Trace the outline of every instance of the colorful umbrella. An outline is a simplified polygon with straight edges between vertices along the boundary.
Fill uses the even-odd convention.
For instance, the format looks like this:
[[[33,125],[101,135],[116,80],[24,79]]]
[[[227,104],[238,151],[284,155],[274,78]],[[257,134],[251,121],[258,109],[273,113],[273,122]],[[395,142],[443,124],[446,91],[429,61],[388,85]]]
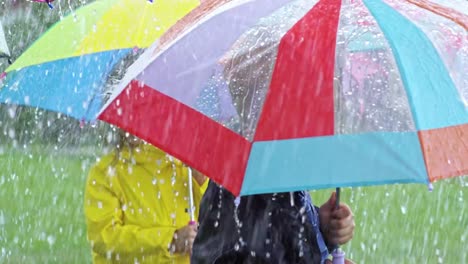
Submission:
[[[64,113],[78,119],[89,120],[94,120],[105,96],[103,89],[107,76],[121,59],[132,54],[132,50],[147,47],[159,37],[167,28],[192,9],[198,5],[198,0],[161,0],[156,3],[152,4],[144,0],[101,0],[89,4],[68,15],[55,25],[21,55],[6,71],[6,77],[0,90],[0,102],[33,106]]]
[[[119,126],[158,146],[207,175],[236,195],[242,195],[321,188],[396,183],[428,183],[444,178],[468,174],[468,16],[445,5],[421,0],[352,0],[348,1],[332,0],[259,0],[255,1],[208,1],[165,34],[154,47],[133,64],[98,118]],[[213,96],[230,98],[214,109],[235,108],[239,114],[229,120],[213,113],[213,108],[199,107],[199,98],[205,97],[207,85],[217,91]]]

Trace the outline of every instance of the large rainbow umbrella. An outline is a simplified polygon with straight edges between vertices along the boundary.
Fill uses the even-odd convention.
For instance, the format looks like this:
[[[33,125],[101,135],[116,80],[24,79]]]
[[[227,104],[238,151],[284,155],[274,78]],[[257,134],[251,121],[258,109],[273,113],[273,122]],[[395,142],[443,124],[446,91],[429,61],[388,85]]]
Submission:
[[[152,43],[170,26],[199,4],[199,0],[160,0],[153,3],[143,0],[98,0],[83,7],[71,13],[56,24],[26,50],[6,71],[6,76],[0,89],[0,102],[33,106],[64,113],[80,120],[94,120],[105,96],[103,89],[107,77],[117,63],[137,49],[146,48]]]
[[[98,118],[117,125],[161,148],[207,175],[236,195],[242,195],[321,188],[396,183],[429,183],[440,179],[468,174],[468,15],[450,8],[449,0],[438,4],[424,0],[319,0],[296,0],[218,1],[206,1],[203,6],[176,24],[175,28],[160,38],[159,44],[142,55],[145,59],[136,61]],[[237,114],[231,118],[213,112],[236,108]],[[210,97],[212,107],[200,107],[200,98]]]

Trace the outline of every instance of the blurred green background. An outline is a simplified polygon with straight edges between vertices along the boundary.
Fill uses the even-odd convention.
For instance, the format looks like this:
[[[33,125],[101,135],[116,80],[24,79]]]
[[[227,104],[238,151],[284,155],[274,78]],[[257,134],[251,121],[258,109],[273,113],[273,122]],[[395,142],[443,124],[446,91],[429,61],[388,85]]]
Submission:
[[[82,208],[85,179],[90,166],[105,148],[93,147],[63,148],[59,149],[39,147],[22,148],[0,147],[0,228],[0,263],[90,263],[90,253],[86,238],[86,230]],[[435,184],[434,192],[429,192],[425,185],[396,185],[342,189],[342,200],[350,205],[355,214],[356,227],[354,240],[343,248],[349,257],[359,263],[468,263],[468,252],[466,244],[468,237],[468,208],[467,197],[468,181],[464,178],[457,178]],[[332,190],[311,191],[315,203],[320,204],[326,201]]]

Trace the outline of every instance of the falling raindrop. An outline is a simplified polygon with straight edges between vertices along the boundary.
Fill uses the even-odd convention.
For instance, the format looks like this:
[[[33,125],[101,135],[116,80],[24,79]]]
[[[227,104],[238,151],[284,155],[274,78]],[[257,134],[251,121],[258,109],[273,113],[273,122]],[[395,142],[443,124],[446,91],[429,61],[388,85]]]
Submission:
[[[402,205],[400,208],[401,208],[401,210],[402,214],[406,214],[407,212],[407,208],[406,207]]]
[[[8,131],[8,135],[10,138],[11,139],[15,139],[15,134],[16,136],[15,130],[12,128],[11,127]]]
[[[13,107],[9,107],[8,110],[8,114],[11,119],[14,119],[16,116],[16,112],[14,108]]]
[[[240,246],[239,243],[236,243],[234,247],[235,251],[239,251],[240,250]]]
[[[47,241],[50,246],[54,245],[54,244],[56,240],[56,238],[54,236],[50,235],[48,236],[47,237]]]

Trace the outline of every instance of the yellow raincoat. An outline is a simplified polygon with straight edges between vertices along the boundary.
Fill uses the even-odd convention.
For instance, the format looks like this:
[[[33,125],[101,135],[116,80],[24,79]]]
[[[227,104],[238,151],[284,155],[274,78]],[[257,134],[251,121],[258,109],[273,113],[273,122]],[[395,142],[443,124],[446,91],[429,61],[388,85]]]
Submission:
[[[172,254],[167,250],[172,241],[175,230],[188,224],[190,219],[188,212],[188,172],[181,162],[168,156],[164,152],[149,145],[143,145],[132,151],[125,149],[121,151],[118,159],[115,152],[104,157],[91,169],[88,179],[85,193],[84,208],[87,224],[88,239],[92,246],[94,263],[189,263],[189,256]],[[193,179],[193,192],[197,216],[202,194],[206,188],[207,182],[202,187]]]

